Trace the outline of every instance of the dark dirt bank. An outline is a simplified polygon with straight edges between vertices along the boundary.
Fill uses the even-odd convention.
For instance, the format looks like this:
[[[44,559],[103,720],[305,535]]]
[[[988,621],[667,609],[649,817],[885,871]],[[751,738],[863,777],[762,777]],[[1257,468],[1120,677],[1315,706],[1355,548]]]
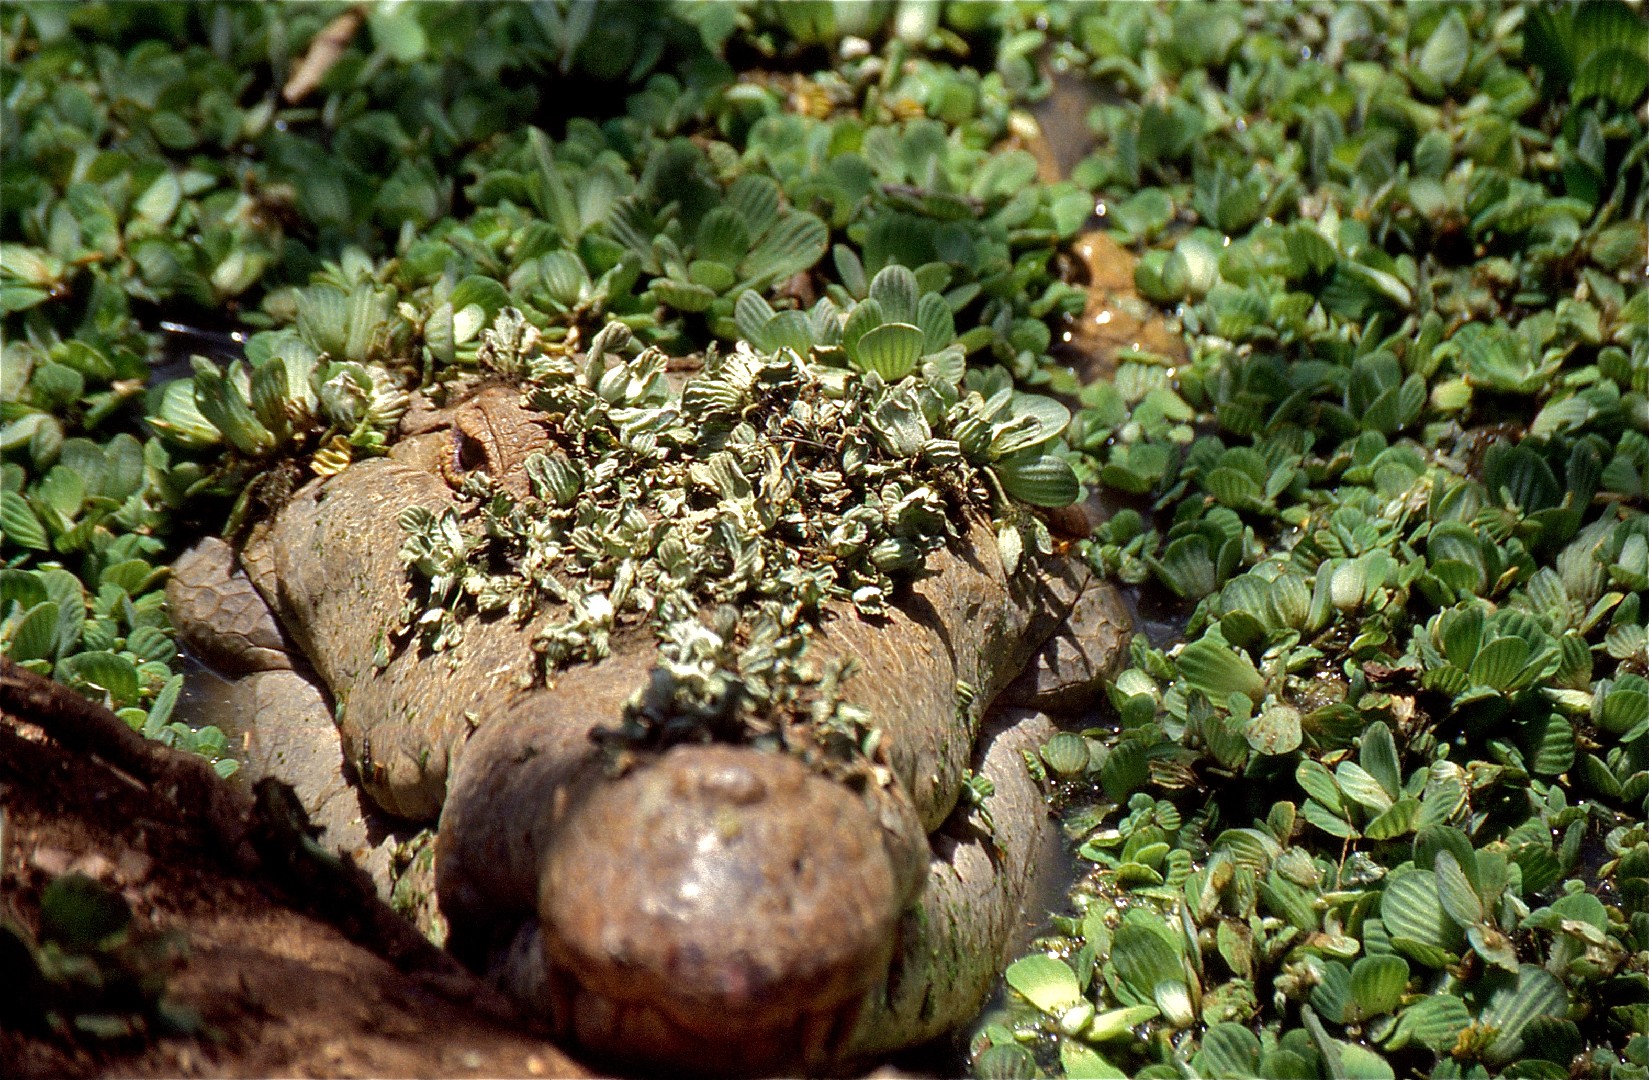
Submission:
[[[41,891],[59,875],[79,871],[120,892],[133,910],[135,930],[182,930],[187,954],[167,983],[169,999],[200,1015],[203,1030],[194,1036],[114,1040],[0,1026],[0,1074],[11,1077],[138,1076],[588,1076],[589,1072],[513,1018],[503,1001],[422,939],[375,897],[361,878],[315,857],[269,801],[220,782],[200,760],[140,739],[114,716],[0,660],[0,919],[38,935]]]

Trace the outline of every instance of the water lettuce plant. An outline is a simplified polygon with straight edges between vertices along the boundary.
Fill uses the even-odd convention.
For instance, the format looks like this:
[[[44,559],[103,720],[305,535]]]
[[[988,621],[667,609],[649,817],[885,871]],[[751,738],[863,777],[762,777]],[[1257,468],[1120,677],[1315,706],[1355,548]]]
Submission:
[[[677,480],[760,518],[767,470],[739,401],[854,409],[852,453],[816,466],[865,503],[826,530],[843,559],[812,587],[873,609],[943,530],[943,484],[956,482],[997,513],[1004,557],[1052,542],[1037,512],[1096,493],[1110,515],[1079,552],[1184,628],[1141,638],[1092,728],[1060,733],[1033,763],[1064,796],[1072,844],[1087,869],[1039,945],[1007,970],[1007,1005],[977,1030],[969,1064],[981,1076],[1649,1076],[1649,653],[1649,303],[1645,297],[1647,26],[1641,4],[632,3],[539,4],[8,5],[0,80],[0,651],[114,706],[135,727],[232,763],[220,732],[174,722],[180,667],[158,591],[167,561],[190,535],[239,525],[304,481],[384,450],[412,393],[484,373],[526,380],[640,460],[672,439],[720,438],[724,455]],[[607,502],[600,522],[652,552],[623,582],[563,511],[592,481],[567,456],[544,455],[531,479],[575,564],[582,614],[550,635],[547,656],[586,655],[641,588],[703,605],[690,553],[636,534]],[[1185,355],[1125,349],[1113,375],[1085,383],[1059,347],[1086,302],[1069,246],[1094,219],[1137,255],[1136,293],[1177,320]],[[477,535],[415,514],[404,523],[432,644],[454,631],[453,605],[526,603],[537,584],[472,565]],[[666,644],[683,700],[726,703],[784,648],[745,656],[704,625]],[[1093,147],[1064,180],[1050,175],[1029,106],[1056,86],[1078,88]],[[662,357],[695,354],[716,367],[689,400],[663,388]],[[336,55],[309,52],[323,27],[349,24]],[[496,503],[497,538],[526,527],[516,505]]]
[[[1635,696],[1646,665],[1636,538],[1649,526],[1634,463],[1649,423],[1642,220],[1649,205],[1642,110],[1649,27],[1625,4],[1512,8],[1324,6],[1290,9],[1131,5],[1052,8],[1070,72],[1129,91],[1090,112],[1097,147],[1077,171],[1143,252],[1135,277],[1142,295],[1178,307],[1191,360],[1128,356],[1112,381],[1087,387],[1071,431],[1082,474],[1127,502],[1093,537],[1094,564],[1183,599],[1185,641],[1162,649],[1141,641],[1111,692],[1116,727],[1086,731],[1086,804],[1068,822],[1088,871],[1040,949],[1009,968],[1012,1004],[977,1033],[975,1070],[986,1077],[1058,1070],[1073,1076],[1643,1076],[1649,1064],[1645,1038],[1649,726]],[[1083,760],[1049,744],[1044,762],[1057,776]]]

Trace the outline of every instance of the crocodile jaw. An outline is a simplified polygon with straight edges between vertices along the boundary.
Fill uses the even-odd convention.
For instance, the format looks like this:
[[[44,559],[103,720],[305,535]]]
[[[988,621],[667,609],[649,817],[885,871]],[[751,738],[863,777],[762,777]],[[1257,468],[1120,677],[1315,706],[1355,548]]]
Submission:
[[[538,910],[550,1012],[559,1031],[594,1055],[627,1064],[690,1065],[695,1071],[723,1074],[818,1068],[838,1055],[865,999],[888,972],[900,919],[920,888],[928,850],[915,815],[895,788],[861,793],[819,775],[789,755],[725,746],[682,746],[621,777],[588,784],[577,794],[542,864]]]

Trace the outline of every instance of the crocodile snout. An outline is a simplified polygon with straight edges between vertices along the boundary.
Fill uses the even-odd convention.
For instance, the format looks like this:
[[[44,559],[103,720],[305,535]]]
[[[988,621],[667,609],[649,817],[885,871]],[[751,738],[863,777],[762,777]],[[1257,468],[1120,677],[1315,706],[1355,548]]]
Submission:
[[[863,792],[820,776],[792,756],[727,746],[682,746],[619,778],[583,786],[541,865],[539,912],[556,1025],[587,1050],[621,1062],[676,1062],[710,1074],[805,1069],[830,1059],[851,1030],[860,1005],[888,971],[901,915],[914,899],[924,867],[914,862],[911,839],[922,834],[908,803],[886,791]]]

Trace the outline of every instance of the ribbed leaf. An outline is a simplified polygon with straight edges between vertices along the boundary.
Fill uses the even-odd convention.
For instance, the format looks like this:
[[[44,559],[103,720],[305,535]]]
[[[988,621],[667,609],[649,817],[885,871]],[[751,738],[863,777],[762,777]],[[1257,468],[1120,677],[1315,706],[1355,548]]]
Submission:
[[[751,232],[742,213],[728,206],[713,207],[701,220],[696,235],[696,253],[699,258],[711,260],[730,266],[736,266],[751,250]]]
[[[1246,654],[1203,638],[1185,646],[1177,660],[1181,674],[1190,685],[1217,700],[1224,700],[1230,693],[1242,693],[1257,701],[1264,693],[1265,681]]]
[[[870,283],[869,295],[879,303],[886,319],[890,321],[914,323],[917,317],[919,289],[914,273],[906,267],[895,264],[884,267]]]
[[[45,529],[22,495],[14,491],[0,491],[0,534],[9,545],[36,550],[46,550],[50,547]]]
[[[936,353],[953,343],[956,337],[954,316],[948,304],[937,293],[925,293],[918,302],[915,316],[917,325],[923,332],[923,355]]]
[[[747,342],[760,352],[772,352],[767,342],[765,329],[775,312],[757,290],[747,289],[740,294],[735,304],[734,316],[740,333]]]
[[[1341,761],[1335,769],[1335,778],[1340,791],[1348,798],[1375,814],[1383,812],[1391,807],[1394,801],[1379,782],[1359,765],[1349,761]]]
[[[864,335],[883,324],[884,318],[880,303],[873,299],[866,299],[856,304],[849,313],[843,325],[841,344],[849,359],[856,365],[863,369],[858,360],[858,345]]]
[[[1348,1023],[1347,1011],[1352,999],[1350,970],[1344,965],[1336,962],[1327,962],[1320,967],[1320,981],[1312,990],[1310,997],[1311,1007],[1326,1018],[1335,1023]]]
[[[1463,670],[1469,670],[1479,648],[1484,620],[1484,609],[1478,602],[1469,604],[1443,612],[1438,618],[1438,637],[1446,657],[1451,664]]]
[[[1571,87],[1571,93],[1577,103],[1595,96],[1604,97],[1620,109],[1629,108],[1649,87],[1649,65],[1643,57],[1641,48],[1635,52],[1617,48],[1605,48],[1589,56],[1582,62]]]
[[[32,572],[14,568],[0,569],[0,614],[6,613],[14,601],[22,611],[27,611],[35,605],[47,601],[49,597],[44,586]]]
[[[858,255],[852,248],[842,244],[834,245],[832,254],[838,277],[849,294],[856,299],[864,299],[868,292],[868,284],[863,264]]]
[[[1261,1047],[1258,1037],[1246,1027],[1229,1021],[1211,1025],[1203,1037],[1201,1047],[1191,1061],[1195,1075],[1213,1080],[1250,1080],[1258,1075]]]
[[[693,284],[702,286],[718,294],[722,293],[732,288],[736,283],[737,277],[731,267],[721,262],[704,259],[696,259],[687,265],[687,280]]]
[[[1301,808],[1300,813],[1307,821],[1333,836],[1344,838],[1355,838],[1361,834],[1341,813],[1336,813],[1314,800],[1308,800]]]
[[[1539,776],[1557,776],[1569,770],[1575,760],[1576,738],[1572,725],[1560,714],[1553,712],[1544,717],[1531,718],[1527,723],[1523,741],[1528,750],[1527,757],[1530,771]],[[1634,711],[1638,717],[1649,715],[1649,699],[1639,700]],[[1607,729],[1609,725],[1606,721],[1603,726]],[[1605,700],[1605,712],[1609,705]]]
[[[1461,868],[1461,864],[1452,851],[1442,850],[1437,853],[1434,864],[1439,897],[1443,909],[1463,928],[1483,921],[1484,913],[1481,899]]]
[[[792,212],[779,221],[739,266],[739,273],[750,284],[763,286],[811,267],[823,256],[828,244],[828,229],[820,219],[809,213]]]
[[[1295,776],[1296,780],[1307,794],[1327,808],[1337,813],[1343,813],[1344,807],[1342,796],[1331,772],[1319,762],[1313,759],[1308,758],[1301,761],[1296,769]]]
[[[747,237],[761,236],[778,220],[781,209],[779,185],[772,178],[759,173],[747,172],[734,181],[727,191],[727,207],[738,214],[748,228]],[[737,254],[742,255],[750,246],[747,238]]]
[[[105,692],[116,705],[135,704],[138,694],[138,678],[136,669],[129,659],[112,652],[99,650],[79,653],[65,658],[59,662],[54,673],[59,679],[68,682],[78,682]]]
[[[1071,732],[1058,732],[1041,749],[1041,756],[1051,770],[1060,776],[1065,777],[1078,775],[1088,767],[1090,753],[1087,741],[1082,735]]]
[[[1264,505],[1262,486],[1245,473],[1233,468],[1221,466],[1211,470],[1203,478],[1202,482],[1207,491],[1221,504],[1236,509],[1253,509]]]
[[[1458,997],[1446,994],[1423,997],[1400,1012],[1392,1043],[1394,1049],[1414,1042],[1433,1051],[1447,1051],[1455,1046],[1462,1031],[1471,1024],[1472,1017],[1465,1003]]]
[[[140,490],[144,481],[145,467],[142,444],[129,433],[122,432],[116,435],[103,449],[103,466],[96,477],[87,477],[87,494],[123,501]]]
[[[1518,1058],[1524,1050],[1524,1028],[1537,1017],[1564,1017],[1567,1013],[1569,1004],[1567,992],[1559,981],[1544,969],[1533,965],[1522,965],[1514,982],[1494,992],[1479,1019],[1480,1024],[1498,1033],[1484,1052],[1484,1060],[1491,1065],[1503,1065]]]
[[[1012,497],[1036,506],[1047,507],[1067,506],[1074,503],[1080,493],[1080,485],[1070,464],[1051,454],[1037,457],[1012,459],[999,462],[992,467],[1005,493]]]
[[[1361,957],[1352,968],[1350,976],[1350,995],[1358,1018],[1363,1019],[1395,1011],[1407,986],[1409,971],[1407,963],[1400,957],[1392,955]]]
[[[1376,780],[1388,796],[1394,799],[1401,793],[1401,779],[1397,748],[1392,733],[1384,721],[1376,721],[1364,732],[1359,749],[1359,762],[1364,770]]]
[[[251,377],[251,406],[260,423],[269,430],[277,442],[283,442],[290,436],[290,424],[286,406],[288,382],[284,361],[279,357],[274,357],[253,369]]]
[[[253,456],[261,456],[271,451],[275,444],[273,435],[256,417],[241,387],[239,378],[244,372],[244,365],[237,361],[226,375],[205,358],[195,357],[193,361],[195,371],[194,390],[195,402],[200,412],[238,451]]]
[[[1476,924],[1466,928],[1466,938],[1473,951],[1486,962],[1508,972],[1516,973],[1519,965],[1518,951],[1511,938],[1491,926],[1484,924]]]
[[[588,274],[581,260],[569,251],[554,251],[546,254],[539,259],[540,275],[547,293],[560,304],[570,307],[578,303],[590,283]]]
[[[865,332],[850,352],[860,370],[874,371],[889,382],[897,381],[914,372],[922,354],[922,334],[918,328],[906,322],[888,322]]]
[[[173,379],[160,394],[160,413],[147,420],[171,442],[192,450],[202,450],[223,443],[223,434],[203,413],[195,403],[195,383],[189,379]]]
[[[1522,675],[1528,663],[1530,651],[1529,645],[1519,637],[1501,637],[1490,641],[1480,647],[1470,667],[1472,683],[1498,690],[1506,690]]]
[[[52,659],[57,653],[57,637],[60,611],[58,604],[51,601],[43,601],[32,606],[14,628],[7,656],[18,662],[41,659]]]
[[[1459,929],[1448,916],[1439,900],[1436,876],[1431,871],[1410,869],[1394,871],[1381,895],[1380,908],[1381,918],[1395,945],[1399,945],[1399,939],[1407,939],[1422,945],[1449,952],[1458,952],[1461,941]]]
[[[811,324],[806,313],[798,310],[787,310],[777,314],[767,322],[764,334],[766,350],[775,351],[785,348],[791,349],[803,358],[807,357],[813,344]]]
[[[1184,970],[1179,954],[1157,931],[1133,919],[1125,918],[1114,934],[1111,961],[1117,976],[1143,997],[1149,999],[1159,984],[1184,980]]]
[[[1017,419],[1027,416],[1035,421],[1035,429],[1024,437],[1025,441],[1017,442],[1012,449],[999,448],[1000,452],[1006,454],[1050,441],[1060,436],[1070,423],[1070,412],[1063,404],[1053,398],[1038,394],[1015,393],[1009,401],[1008,414]]]
[[[387,296],[381,295],[371,286],[363,283],[350,295],[345,354],[346,359],[363,362],[373,359],[387,337],[389,308]]]
[[[655,278],[650,283],[649,288],[654,297],[660,302],[679,311],[693,313],[707,311],[716,299],[718,294],[703,286],[666,278]]]
[[[1411,798],[1403,798],[1398,800],[1387,810],[1379,814],[1364,827],[1364,835],[1375,840],[1390,839],[1404,835],[1415,830],[1419,822],[1421,814],[1421,804],[1419,800]]]
[[[349,313],[349,299],[338,289],[327,286],[317,286],[304,290],[297,312],[296,329],[300,336],[315,349],[337,358],[344,357],[347,340]]]
[[[1450,89],[1456,84],[1465,70],[1471,46],[1471,35],[1462,16],[1456,11],[1451,11],[1438,25],[1424,43],[1416,60],[1418,71],[1439,88]]]
[[[1063,961],[1044,954],[1033,954],[1015,961],[1007,970],[1004,977],[1008,985],[1041,1011],[1056,1014],[1083,999],[1076,973]]]
[[[1298,748],[1303,738],[1299,710],[1286,704],[1277,703],[1269,706],[1248,724],[1245,734],[1249,745],[1257,752],[1268,755],[1277,755],[1289,753]]]

